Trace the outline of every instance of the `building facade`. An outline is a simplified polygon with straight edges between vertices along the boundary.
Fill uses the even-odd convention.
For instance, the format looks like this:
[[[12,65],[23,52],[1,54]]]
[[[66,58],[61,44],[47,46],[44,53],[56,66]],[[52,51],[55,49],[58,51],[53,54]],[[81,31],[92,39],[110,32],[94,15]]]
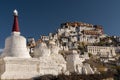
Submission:
[[[115,50],[115,48],[113,47],[108,47],[104,46],[106,47],[102,46],[87,46],[87,50],[89,54],[90,53],[94,55],[98,55],[102,57],[114,57],[116,55]]]

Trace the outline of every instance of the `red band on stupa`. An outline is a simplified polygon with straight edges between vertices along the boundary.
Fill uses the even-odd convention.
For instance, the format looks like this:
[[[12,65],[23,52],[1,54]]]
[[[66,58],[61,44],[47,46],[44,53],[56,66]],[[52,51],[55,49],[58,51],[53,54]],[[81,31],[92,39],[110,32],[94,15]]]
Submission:
[[[19,27],[18,20],[18,16],[14,15],[14,21],[13,25],[12,32],[20,32]]]

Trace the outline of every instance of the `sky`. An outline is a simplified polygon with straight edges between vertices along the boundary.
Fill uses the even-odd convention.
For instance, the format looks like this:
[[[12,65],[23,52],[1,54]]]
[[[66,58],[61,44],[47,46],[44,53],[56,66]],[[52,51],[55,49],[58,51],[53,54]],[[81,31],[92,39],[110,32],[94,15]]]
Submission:
[[[47,34],[51,32],[53,33],[59,28],[61,23],[70,22],[75,22],[75,21],[88,23],[93,24],[102,25],[105,33],[109,35],[113,35],[120,36],[120,0],[0,0],[0,48],[4,48],[6,38],[11,35],[11,31],[13,23],[13,10],[16,9],[18,10],[19,18],[19,23],[21,34],[22,35],[26,37],[26,38],[33,37],[37,40],[39,37],[40,39],[40,35],[49,35]]]

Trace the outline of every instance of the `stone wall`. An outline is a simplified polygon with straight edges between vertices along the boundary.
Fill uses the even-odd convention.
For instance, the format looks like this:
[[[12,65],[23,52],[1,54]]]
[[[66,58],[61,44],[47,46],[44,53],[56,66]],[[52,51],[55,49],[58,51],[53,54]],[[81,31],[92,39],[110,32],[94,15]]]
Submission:
[[[54,75],[58,75],[58,74],[62,73],[63,67],[62,65],[64,65],[66,68],[66,64],[62,64],[60,66],[58,62],[57,64],[54,60],[53,62],[50,58],[43,58],[39,59],[35,58],[27,59],[23,58],[11,57],[4,57],[6,58],[1,58],[0,61],[0,75],[1,79],[28,79],[42,75],[50,74]]]

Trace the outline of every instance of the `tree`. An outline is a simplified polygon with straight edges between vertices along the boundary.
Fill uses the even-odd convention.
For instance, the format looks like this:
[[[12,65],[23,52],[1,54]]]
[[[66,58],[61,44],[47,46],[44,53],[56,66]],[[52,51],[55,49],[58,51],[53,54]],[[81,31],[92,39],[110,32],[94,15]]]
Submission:
[[[88,53],[88,56],[91,57],[94,55],[92,53]]]

